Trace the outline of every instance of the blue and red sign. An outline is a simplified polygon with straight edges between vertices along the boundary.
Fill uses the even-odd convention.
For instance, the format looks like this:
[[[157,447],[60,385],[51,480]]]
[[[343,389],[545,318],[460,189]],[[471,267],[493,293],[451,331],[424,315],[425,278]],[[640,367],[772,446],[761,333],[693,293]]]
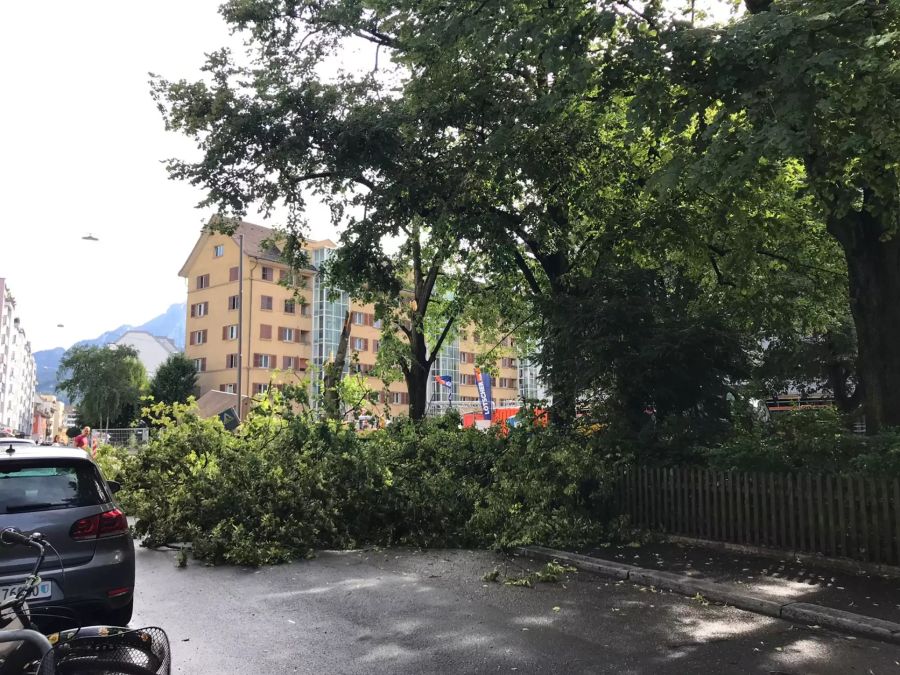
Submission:
[[[491,377],[489,373],[483,373],[477,366],[475,369],[475,378],[483,415],[484,419],[488,421],[492,419],[492,415],[493,409],[491,397]]]

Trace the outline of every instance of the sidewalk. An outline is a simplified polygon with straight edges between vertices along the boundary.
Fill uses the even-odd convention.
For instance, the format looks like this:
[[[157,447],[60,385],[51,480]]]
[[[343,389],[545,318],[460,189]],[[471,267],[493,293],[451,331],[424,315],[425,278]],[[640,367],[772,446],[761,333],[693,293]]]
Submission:
[[[778,559],[689,545],[661,542],[643,545],[639,547],[623,546],[598,547],[580,552],[591,557],[613,562],[684,575],[693,579],[716,582],[732,588],[736,591],[782,603],[795,602],[810,603],[885,620],[900,623],[900,579],[882,577],[865,573],[853,574],[799,562],[788,557]]]

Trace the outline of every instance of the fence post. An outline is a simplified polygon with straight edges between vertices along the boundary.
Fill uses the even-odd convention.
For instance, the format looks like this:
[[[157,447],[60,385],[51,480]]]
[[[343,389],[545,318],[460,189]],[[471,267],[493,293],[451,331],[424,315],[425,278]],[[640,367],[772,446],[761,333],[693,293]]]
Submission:
[[[816,510],[814,503],[814,487],[812,474],[808,472],[806,481],[807,485],[807,497],[809,525],[809,550],[812,554],[817,552],[818,543]]]
[[[858,480],[859,509],[860,523],[862,531],[861,538],[862,545],[865,551],[865,556],[867,560],[871,560],[872,553],[870,543],[867,510],[867,500],[865,480],[860,476]]]
[[[872,551],[874,562],[881,563],[881,553],[880,538],[881,529],[879,526],[879,511],[877,485],[873,479],[869,478],[867,481],[867,491],[869,495],[870,503],[872,534],[870,547]]]
[[[893,495],[894,529],[894,537],[895,563],[900,565],[900,481],[896,478],[892,481]]]
[[[847,497],[849,509],[849,522],[848,520],[851,547],[852,547],[848,557],[855,557],[859,555],[859,543],[857,523],[857,513],[854,486],[854,478],[851,476],[847,476]]]
[[[882,507],[883,525],[880,529],[880,544],[883,548],[884,562],[889,564],[893,562],[892,532],[889,506],[890,496],[888,486],[886,480],[883,476],[878,480],[879,486],[879,490]]]
[[[834,476],[830,474],[826,474],[825,478],[826,482],[827,521],[827,527],[829,534],[829,548],[828,553],[833,556],[837,555],[836,536],[836,532],[837,525],[835,517],[833,486]]]

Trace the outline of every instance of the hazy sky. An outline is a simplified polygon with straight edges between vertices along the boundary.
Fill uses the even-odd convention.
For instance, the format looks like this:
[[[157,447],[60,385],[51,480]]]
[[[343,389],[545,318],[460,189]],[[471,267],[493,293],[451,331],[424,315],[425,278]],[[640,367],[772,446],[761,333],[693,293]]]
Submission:
[[[177,275],[210,212],[193,208],[204,197],[199,189],[169,180],[160,160],[172,156],[190,157],[195,150],[188,139],[167,132],[149,94],[148,71],[172,78],[198,76],[204,53],[233,41],[217,12],[219,0],[159,0],[139,3],[120,0],[92,0],[81,3],[58,1],[3,3],[0,25],[0,60],[3,64],[3,104],[0,108],[0,199],[4,205],[0,225],[0,277],[5,277],[16,297],[23,324],[35,350],[65,346],[125,323],[140,324],[186,298],[185,282]],[[312,234],[316,239],[334,234],[324,217],[313,223]],[[82,241],[84,234],[93,232],[99,242]]]
[[[24,326],[35,350],[65,346],[125,323],[140,324],[186,298],[185,281],[176,275],[211,212],[194,208],[204,194],[189,185],[168,180],[161,160],[168,157],[191,157],[196,152],[190,140],[166,131],[149,93],[148,71],[170,78],[197,77],[205,53],[235,41],[216,11],[221,0],[159,0],[139,3],[121,0],[55,1],[4,3],[0,17],[0,61],[4,64],[0,130],[0,200],[4,206],[0,223],[0,277],[5,277],[17,299]],[[334,237],[335,233],[321,207],[310,212],[312,238]],[[340,60],[348,67],[370,60],[364,54],[342,53]],[[100,238],[97,243],[81,240],[89,232]],[[251,213],[247,219],[269,225]]]

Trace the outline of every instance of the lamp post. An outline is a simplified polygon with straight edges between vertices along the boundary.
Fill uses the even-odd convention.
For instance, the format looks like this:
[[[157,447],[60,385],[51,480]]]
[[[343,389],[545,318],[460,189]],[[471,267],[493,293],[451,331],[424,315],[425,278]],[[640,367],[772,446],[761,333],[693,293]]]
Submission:
[[[242,375],[243,369],[243,270],[244,255],[243,240],[243,234],[239,234],[239,254],[238,321],[238,353],[237,364],[238,368],[237,389],[237,411],[238,423],[242,422],[243,404],[243,379]]]

